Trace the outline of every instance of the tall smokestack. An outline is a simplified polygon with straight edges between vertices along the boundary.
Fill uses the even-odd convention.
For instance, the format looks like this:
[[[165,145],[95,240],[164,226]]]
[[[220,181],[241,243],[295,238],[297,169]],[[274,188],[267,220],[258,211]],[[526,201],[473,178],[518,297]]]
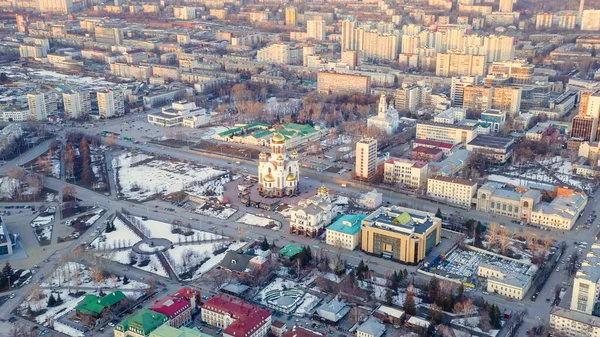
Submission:
[[[583,10],[584,10],[585,0],[580,0],[579,13],[579,18],[581,21]]]

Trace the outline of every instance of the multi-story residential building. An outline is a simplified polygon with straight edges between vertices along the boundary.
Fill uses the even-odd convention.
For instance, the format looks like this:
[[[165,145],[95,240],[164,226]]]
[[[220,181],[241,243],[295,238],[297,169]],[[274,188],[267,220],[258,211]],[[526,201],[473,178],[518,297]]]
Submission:
[[[119,89],[105,89],[105,90],[97,92],[97,99],[98,103],[99,115],[104,118],[109,118],[123,115],[125,112],[125,108],[124,97],[123,92]]]
[[[548,29],[552,27],[553,25],[554,18],[554,14],[552,13],[537,13],[535,17],[536,30]]]
[[[590,31],[600,31],[600,9],[589,9],[583,11],[581,17],[581,30]]]
[[[358,65],[358,52],[354,50],[343,50],[341,54],[341,63],[343,63],[349,66],[349,69],[354,70]]]
[[[306,24],[307,26],[307,38],[311,38],[316,40],[321,41],[325,40],[326,34],[326,21],[324,20],[314,19],[316,20],[307,20]]]
[[[468,86],[463,89],[463,97],[462,106],[464,109],[485,110],[491,108],[492,102],[493,92],[493,88],[491,87],[480,85],[475,86]]]
[[[91,107],[90,92],[86,90],[78,91],[68,89],[63,92],[62,96],[64,107],[64,117],[67,119],[79,119],[85,117],[91,113]]]
[[[100,26],[95,26],[94,33],[95,31],[95,38],[96,42],[105,43],[112,46],[119,46],[123,44],[123,40],[124,38],[123,33],[123,29],[119,27],[110,26],[106,25],[102,25]]]
[[[118,62],[110,64],[110,70],[113,75],[123,77],[131,77],[143,81],[147,80],[151,77],[152,73],[152,66],[144,65],[136,65]]]
[[[369,118],[368,117],[367,124],[368,127],[374,127],[382,130],[391,135],[395,133],[398,127],[399,123],[399,114],[397,110],[390,104],[388,105],[386,96],[385,92],[380,95],[380,102],[379,102],[377,115]]]
[[[219,294],[210,298],[202,305],[201,312],[202,321],[219,328],[223,329],[223,336],[232,337],[263,337],[267,335],[270,329],[271,323],[271,313],[267,310],[248,303],[242,300],[223,294]]]
[[[295,46],[287,43],[276,43],[258,50],[257,53],[256,60],[259,62],[271,63],[276,64],[301,64],[302,62],[303,49],[299,46]]]
[[[367,216],[358,214],[345,214],[340,217],[326,229],[326,244],[350,250],[353,250],[360,245],[361,229],[362,220]]]
[[[399,50],[400,40],[400,33],[397,31],[386,33],[381,33],[377,30],[372,30],[364,31],[360,30],[360,32],[362,37],[360,41],[359,51],[359,55],[366,60],[372,60],[376,61],[381,60],[393,61],[397,59]]]
[[[370,92],[371,86],[371,78],[368,76],[353,74],[347,74],[327,72],[319,72],[317,76],[317,90],[319,93],[340,94],[344,94],[361,93],[366,94]]]
[[[502,12],[512,12],[513,10],[513,1],[515,0],[500,0],[499,5],[499,11]]]
[[[437,162],[441,161],[444,155],[444,151],[442,149],[422,146],[418,146],[413,148],[410,152],[410,159],[414,161],[428,162]]]
[[[575,30],[577,22],[577,13],[569,12],[564,12],[562,13],[558,13],[554,16],[558,19],[557,27],[560,29],[567,30]]]
[[[359,42],[357,26],[358,23],[355,18],[349,17],[342,22],[341,43],[341,50],[344,51],[349,50],[358,51],[359,47]]]
[[[486,278],[487,287],[487,291],[491,293],[495,293],[500,295],[518,300],[522,300],[531,286],[533,276],[502,268],[498,266],[486,264],[478,265],[478,270],[477,275]],[[528,269],[527,265],[523,269]]]
[[[150,333],[165,323],[170,319],[165,315],[144,308],[137,311],[132,315],[123,320],[114,327],[114,337],[148,337]]]
[[[456,178],[441,176],[436,176],[432,177],[429,177],[427,181],[427,196],[449,203],[466,207],[471,207],[473,202],[473,198],[477,192],[477,183],[473,181],[465,179]]]
[[[66,14],[70,12],[73,8],[73,4],[72,0],[36,0],[35,5],[36,3],[36,10],[42,13],[47,13]]]
[[[552,332],[561,334],[566,336],[589,337],[594,337],[600,335],[600,321],[596,315],[598,304],[598,300],[600,293],[600,244],[593,243],[590,250],[587,254],[582,263],[580,268],[575,275],[573,282],[573,291],[569,309],[558,306],[555,306],[550,313],[550,325]]]
[[[579,110],[578,115],[573,118],[571,128],[571,137],[580,138],[586,141],[597,141],[600,137],[600,128],[597,126],[600,118],[600,90],[592,92],[585,92],[581,94]]]
[[[45,121],[48,116],[58,113],[57,96],[54,92],[37,92],[27,95],[28,101],[29,111],[27,119],[34,121]]]
[[[145,50],[141,49],[133,49],[135,50],[130,50],[124,53],[127,64],[138,64],[148,59],[148,54]]]
[[[450,99],[452,103],[452,106],[457,107],[462,107],[464,98],[464,88],[471,86],[476,85],[478,81],[478,77],[469,77],[464,76],[460,77],[453,77],[451,82],[451,86]]]
[[[285,9],[285,20],[286,26],[296,27],[298,24],[298,16],[297,11],[298,11],[296,7],[289,7]]]
[[[454,124],[458,122],[462,121],[466,119],[466,110],[462,108],[449,108],[435,116],[434,117],[434,122],[438,123],[449,124]]]
[[[477,129],[473,126],[455,125],[431,122],[417,123],[416,139],[420,139],[429,140],[453,144],[454,145],[461,143],[465,144],[474,139],[477,135]]]
[[[495,163],[504,163],[511,158],[516,148],[516,144],[513,138],[506,138],[480,134],[468,143],[466,147],[468,151],[483,153],[489,160]]]
[[[493,87],[493,95],[491,105],[491,109],[496,109],[510,113],[510,115],[515,116],[520,113],[521,103],[521,99],[522,89],[518,87],[511,87],[508,86],[504,87]]]
[[[384,182],[391,184],[395,184],[404,185],[410,188],[416,189],[421,187],[426,183],[428,167],[427,162],[416,161],[405,159],[395,158],[391,158],[384,163]]]
[[[487,60],[487,62],[492,62],[505,61],[512,60],[514,56],[514,37],[501,35],[499,36],[494,35],[490,35],[483,38],[483,44],[482,48],[484,49]]]
[[[369,215],[362,221],[361,238],[361,249],[366,253],[409,264],[416,264],[423,260],[441,240],[441,220],[430,213],[397,206],[381,207]]]
[[[507,186],[502,183],[487,181],[477,192],[477,210],[493,214],[501,215],[528,222],[531,218],[531,214],[535,205],[541,201],[541,194],[539,191],[525,188],[516,188]]]
[[[531,79],[533,74],[534,66],[530,64],[525,60],[512,60],[508,61],[500,62],[495,62],[491,64],[488,70],[488,75],[496,78],[500,77],[509,79],[511,83],[518,84],[527,84],[531,83]]]
[[[20,58],[31,58],[38,59],[43,58],[47,56],[47,50],[44,46],[36,45],[32,45],[26,44],[28,45],[20,45],[19,48],[19,54]]]
[[[475,55],[460,53],[438,53],[436,60],[436,76],[485,76],[486,58],[484,55]]]
[[[175,7],[173,8],[174,12],[174,17],[178,19],[185,20],[191,20],[196,18],[196,7],[183,6],[181,7]]]
[[[329,191],[324,185],[318,189],[317,194],[298,203],[298,206],[292,208],[290,220],[290,233],[293,233],[310,237],[315,237],[321,235],[325,229],[325,227],[331,223],[332,219],[332,204]]]
[[[378,159],[377,154],[378,147],[376,139],[372,138],[365,138],[356,143],[356,154],[355,173],[357,178],[367,180],[371,179],[375,173]]]

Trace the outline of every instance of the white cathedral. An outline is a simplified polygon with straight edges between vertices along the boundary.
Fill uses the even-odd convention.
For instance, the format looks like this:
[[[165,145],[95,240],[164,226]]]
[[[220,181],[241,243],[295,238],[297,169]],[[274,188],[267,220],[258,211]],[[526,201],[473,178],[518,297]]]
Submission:
[[[391,104],[387,104],[385,92],[381,94],[377,115],[369,118],[367,122],[367,127],[375,127],[380,129],[391,135],[396,132],[399,124],[399,114],[397,110]]]
[[[270,139],[270,145],[271,153],[269,157],[266,152],[261,152],[259,156],[258,172],[259,182],[258,191],[263,196],[272,196],[279,197],[297,195],[299,176],[299,167],[297,158],[298,154],[295,150],[291,152],[289,158],[286,153],[285,137],[278,132]]]

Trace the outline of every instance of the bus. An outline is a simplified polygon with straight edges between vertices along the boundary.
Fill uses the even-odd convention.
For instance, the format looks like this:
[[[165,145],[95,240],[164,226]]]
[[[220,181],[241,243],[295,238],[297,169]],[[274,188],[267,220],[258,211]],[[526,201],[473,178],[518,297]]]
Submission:
[[[122,138],[126,141],[132,141],[132,139],[130,137],[126,136],[125,136]]]
[[[108,132],[106,131],[102,131],[101,133],[100,131],[100,136],[106,137],[108,134]]]

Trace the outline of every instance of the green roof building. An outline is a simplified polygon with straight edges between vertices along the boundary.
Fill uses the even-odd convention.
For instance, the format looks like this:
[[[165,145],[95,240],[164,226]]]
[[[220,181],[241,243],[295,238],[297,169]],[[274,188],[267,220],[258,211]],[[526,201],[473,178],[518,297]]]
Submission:
[[[146,309],[140,309],[133,314],[116,325],[114,329],[114,337],[147,337],[152,332],[169,320],[168,316]]]
[[[206,334],[195,328],[191,328],[185,327],[175,328],[167,324],[164,324],[151,332],[149,337],[213,337],[212,335]]]
[[[335,222],[330,225],[326,230],[326,243],[330,245],[339,247],[350,250],[354,250],[360,243],[360,234],[362,222],[366,215],[358,214],[345,214],[336,218]]]
[[[285,258],[289,260],[293,260],[297,254],[299,254],[303,249],[303,247],[299,245],[293,244],[295,243],[290,243],[284,247],[280,250],[280,254]]]
[[[105,309],[116,305],[126,298],[126,297],[121,291],[117,290],[109,294],[108,294],[101,298],[95,295],[86,295],[83,300],[80,301],[76,308],[76,313],[83,315],[90,315],[94,317],[99,317]]]

